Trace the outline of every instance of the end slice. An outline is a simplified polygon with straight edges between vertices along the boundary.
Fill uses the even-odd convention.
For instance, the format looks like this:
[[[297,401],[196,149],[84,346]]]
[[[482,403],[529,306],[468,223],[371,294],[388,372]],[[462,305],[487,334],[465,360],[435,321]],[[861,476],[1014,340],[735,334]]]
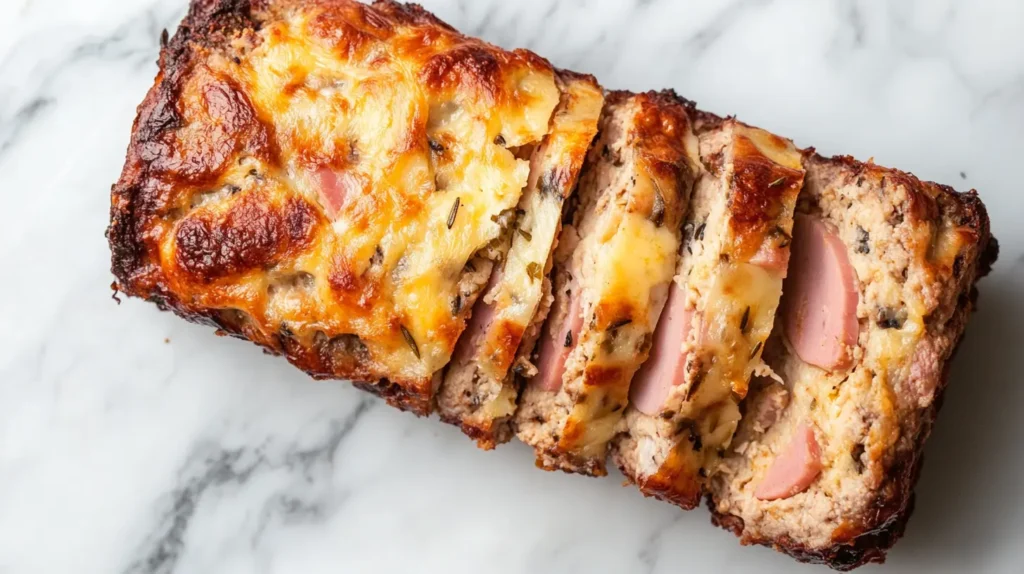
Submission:
[[[710,503],[716,523],[735,532],[744,542],[770,545],[804,561],[819,562],[844,570],[884,559],[885,552],[901,536],[913,505],[912,490],[920,470],[922,449],[936,415],[950,360],[973,305],[976,279],[987,272],[996,254],[985,210],[973,192],[962,194],[904,173],[842,157],[831,159],[809,154],[804,162],[809,176],[801,198],[790,273],[785,283],[783,307],[766,359],[783,382],[762,381],[744,403],[744,416],[733,444],[710,482]]]

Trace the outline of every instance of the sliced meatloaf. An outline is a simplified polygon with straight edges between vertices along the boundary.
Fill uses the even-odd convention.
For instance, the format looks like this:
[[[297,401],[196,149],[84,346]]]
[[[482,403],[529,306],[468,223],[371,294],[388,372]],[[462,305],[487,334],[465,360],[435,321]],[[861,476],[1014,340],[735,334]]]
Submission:
[[[551,285],[547,277],[561,224],[564,203],[573,192],[588,149],[595,136],[604,96],[593,77],[559,71],[556,80],[562,96],[549,132],[530,152],[530,178],[518,204],[508,257],[492,271],[491,286],[475,304],[469,326],[460,339],[437,396],[437,409],[442,420],[459,426],[483,448],[490,448],[511,438],[510,421],[515,410],[518,391],[516,372],[526,376],[536,371],[527,354],[534,346],[551,300]],[[516,355],[521,346],[528,351]]]
[[[109,236],[116,290],[148,299],[191,320],[209,323],[282,355],[315,377],[349,379],[385,397],[396,406],[423,414],[431,411],[435,388],[495,263],[503,259],[519,199],[529,180],[550,174],[531,173],[528,151],[550,134],[553,112],[562,97],[552,66],[527,50],[507,51],[462,35],[418,6],[381,0],[369,6],[352,0],[193,0],[185,20],[160,55],[160,72],[139,110],[122,176],[113,188]]]
[[[689,104],[669,92],[637,94],[619,92],[608,95],[600,123],[600,132],[585,165],[570,222],[564,226],[552,269],[554,302],[536,352],[537,373],[525,389],[515,419],[519,438],[536,449],[538,467],[596,475],[604,475],[607,443],[626,406],[630,380],[650,350],[651,338],[675,269],[682,221],[697,168],[697,149],[688,114]]]
[[[677,275],[655,335],[652,356],[634,379],[625,428],[614,441],[612,456],[627,478],[645,493],[690,509],[699,503],[705,477],[715,468],[720,450],[728,446],[739,419],[738,400],[745,396],[751,375],[765,370],[761,360],[761,349],[772,328],[787,267],[796,198],[804,179],[800,154],[790,141],[733,120],[701,113],[696,125],[704,169],[694,189],[683,233],[683,247]]]
[[[791,263],[775,337],[766,359],[781,380],[760,382],[744,403],[745,414],[732,446],[710,481],[710,503],[716,523],[735,532],[744,542],[771,545],[803,561],[822,562],[838,569],[849,569],[867,562],[882,562],[886,551],[902,533],[912,507],[912,490],[920,469],[922,448],[935,418],[950,360],[973,305],[975,281],[987,272],[996,254],[986,213],[974,192],[958,193],[948,187],[921,181],[909,174],[844,157],[825,158],[808,151],[804,162],[808,179],[798,204]]]

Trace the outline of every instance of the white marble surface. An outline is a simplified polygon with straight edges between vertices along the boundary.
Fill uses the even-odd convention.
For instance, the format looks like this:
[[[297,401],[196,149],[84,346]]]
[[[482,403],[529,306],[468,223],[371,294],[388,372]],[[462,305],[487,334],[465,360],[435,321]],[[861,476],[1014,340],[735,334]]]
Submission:
[[[684,513],[619,486],[618,476],[599,481],[537,471],[522,444],[482,453],[450,427],[397,412],[341,383],[319,384],[248,344],[220,338],[136,300],[118,306],[110,299],[106,227],[109,186],[119,173],[136,105],[152,81],[160,29],[177,25],[186,0],[1,0],[0,5],[0,471],[0,573],[469,572],[789,572],[813,570],[763,548],[741,548],[729,533],[710,527],[705,509]],[[529,46],[562,66],[597,74],[606,86],[638,89],[672,87],[717,113],[731,113],[829,153],[851,153],[962,188],[976,187],[989,207],[1003,251],[994,273],[981,284],[981,304],[954,365],[951,389],[928,450],[915,517],[884,569],[895,572],[1021,572],[1024,564],[1024,416],[1024,351],[1024,189],[1024,1],[700,0],[426,0],[427,5],[459,28],[505,46]]]

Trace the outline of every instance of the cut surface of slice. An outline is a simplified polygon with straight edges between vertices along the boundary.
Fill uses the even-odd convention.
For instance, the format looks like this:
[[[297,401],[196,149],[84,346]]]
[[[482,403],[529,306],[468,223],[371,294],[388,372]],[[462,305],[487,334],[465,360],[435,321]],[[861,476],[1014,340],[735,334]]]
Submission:
[[[800,153],[789,141],[733,120],[702,114],[696,125],[704,170],[694,189],[684,230],[683,246],[674,288],[676,292],[662,316],[654,341],[670,346],[656,350],[633,383],[633,403],[626,413],[626,425],[614,442],[612,455],[622,472],[647,495],[662,498],[686,509],[698,505],[704,482],[717,463],[719,451],[728,446],[739,418],[738,400],[746,394],[750,377],[764,370],[761,360],[762,346],[772,328],[787,267],[796,198],[804,180]]]
[[[573,192],[588,149],[595,136],[603,101],[601,89],[591,77],[559,71],[556,80],[561,93],[560,103],[554,114],[550,131],[530,155],[530,178],[517,207],[508,252],[499,265],[495,280],[473,310],[474,318],[460,342],[465,352],[457,354],[448,369],[437,398],[437,407],[442,420],[459,426],[483,448],[490,448],[511,438],[510,420],[515,411],[519,388],[514,371],[530,373],[535,368],[519,350],[523,345],[532,348],[547,312],[543,302],[551,298],[550,283],[546,278],[561,226],[563,205]]]
[[[688,114],[691,105],[668,92],[637,94],[618,92],[609,95],[601,118],[599,135],[587,159],[576,197],[576,204],[556,251],[552,275],[554,297],[544,339],[538,345],[540,371],[525,388],[515,420],[519,438],[535,448],[539,467],[596,475],[604,474],[607,445],[627,404],[630,381],[649,351],[653,332],[665,300],[676,263],[682,221],[696,170],[697,149]]]

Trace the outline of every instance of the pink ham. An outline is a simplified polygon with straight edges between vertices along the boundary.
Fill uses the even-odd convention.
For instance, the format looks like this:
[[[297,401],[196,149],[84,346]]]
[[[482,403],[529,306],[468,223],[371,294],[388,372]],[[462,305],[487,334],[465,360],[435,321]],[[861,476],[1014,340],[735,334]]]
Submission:
[[[484,340],[494,316],[494,306],[485,302],[486,296],[500,280],[501,268],[498,264],[493,269],[487,284],[481,294],[477,299],[472,310],[470,320],[466,328],[460,337],[453,354],[453,359],[456,364],[464,364],[473,358],[477,350]]]
[[[768,271],[773,273],[778,276],[785,278],[787,274],[787,270],[790,256],[790,250],[779,246],[773,242],[766,242],[761,245],[758,251],[750,260],[750,263],[761,267]]]
[[[583,323],[581,300],[578,287],[573,283],[570,288],[571,292],[567,316],[555,327],[552,320],[546,326],[542,338],[537,365],[538,374],[531,380],[531,384],[551,393],[560,389],[567,359],[572,350],[576,346]]]
[[[810,216],[797,215],[794,225],[791,272],[783,287],[783,319],[786,334],[797,355],[805,362],[829,370],[841,370],[849,367],[852,361],[851,350],[857,344],[858,330],[857,314],[858,294],[855,274],[843,242],[823,221]]]
[[[654,415],[659,412],[673,385],[683,384],[687,354],[682,353],[682,346],[689,336],[692,326],[693,310],[686,308],[685,292],[673,281],[664,309],[654,332],[651,354],[635,375],[630,390],[630,398],[634,406],[644,414]]]
[[[820,448],[812,428],[805,423],[798,426],[786,450],[779,454],[775,459],[762,480],[755,489],[754,496],[761,500],[774,500],[788,498],[805,491],[819,475],[822,469]]]
[[[345,205],[350,196],[362,189],[358,177],[348,172],[337,172],[324,166],[315,173],[319,184],[319,194],[322,205],[329,216],[333,217],[339,213]]]

